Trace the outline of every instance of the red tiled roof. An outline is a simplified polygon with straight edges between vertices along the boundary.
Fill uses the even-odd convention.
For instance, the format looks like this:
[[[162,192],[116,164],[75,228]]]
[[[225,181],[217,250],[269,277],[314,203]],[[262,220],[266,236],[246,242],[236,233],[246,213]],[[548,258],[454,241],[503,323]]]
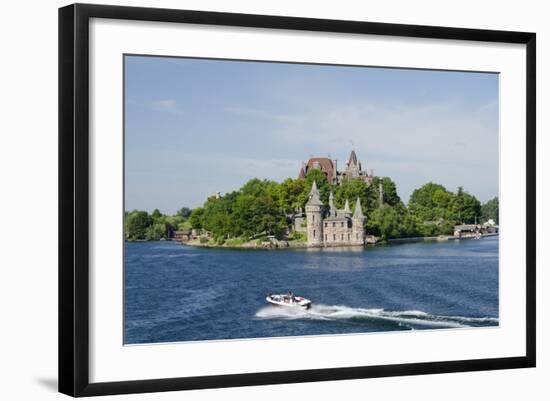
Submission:
[[[305,170],[306,175],[310,169],[315,168],[317,162],[322,171],[326,173],[329,182],[333,182],[335,176],[334,165],[332,160],[328,158],[324,157],[315,157],[309,159]]]

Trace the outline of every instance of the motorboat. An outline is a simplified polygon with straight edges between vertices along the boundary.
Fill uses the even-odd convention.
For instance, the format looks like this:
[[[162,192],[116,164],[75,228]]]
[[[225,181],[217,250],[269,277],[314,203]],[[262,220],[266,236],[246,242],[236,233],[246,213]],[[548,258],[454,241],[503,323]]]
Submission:
[[[305,298],[300,296],[296,296],[291,292],[285,294],[270,294],[266,297],[266,301],[274,305],[288,307],[297,307],[308,310],[311,306],[311,300]]]

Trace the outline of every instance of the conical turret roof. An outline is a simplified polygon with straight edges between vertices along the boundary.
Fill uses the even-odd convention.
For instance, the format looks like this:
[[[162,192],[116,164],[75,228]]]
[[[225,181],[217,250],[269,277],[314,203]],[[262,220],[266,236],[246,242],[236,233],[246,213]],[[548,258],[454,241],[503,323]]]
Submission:
[[[346,199],[344,210],[344,212],[349,213],[351,213],[350,204],[349,206],[349,201],[350,200]]]
[[[322,206],[322,203],[320,199],[320,194],[317,188],[317,187],[315,180],[312,185],[311,192],[310,190],[308,202],[307,201],[306,205],[313,205]]]
[[[310,195],[314,193],[317,193],[315,194],[319,195],[319,193],[316,183],[316,182],[314,179],[311,190],[310,191]]]
[[[348,162],[350,165],[353,164],[357,164],[357,158],[356,154],[354,150],[352,150],[349,158]]]
[[[357,199],[355,208],[353,216],[355,218],[364,218],[364,213],[363,215],[361,204],[359,196]]]

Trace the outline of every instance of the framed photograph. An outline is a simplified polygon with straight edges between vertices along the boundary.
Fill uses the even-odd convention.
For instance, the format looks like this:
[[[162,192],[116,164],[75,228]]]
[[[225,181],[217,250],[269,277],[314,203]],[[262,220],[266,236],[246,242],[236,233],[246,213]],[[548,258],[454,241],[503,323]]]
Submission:
[[[74,396],[83,396],[534,367],[535,357],[535,33],[194,11],[77,4],[59,9],[59,391]]]

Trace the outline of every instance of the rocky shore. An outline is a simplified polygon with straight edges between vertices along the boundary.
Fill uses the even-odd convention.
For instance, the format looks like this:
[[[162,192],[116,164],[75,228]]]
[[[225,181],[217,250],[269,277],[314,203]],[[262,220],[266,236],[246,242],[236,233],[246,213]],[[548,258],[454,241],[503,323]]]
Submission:
[[[306,241],[288,240],[279,240],[272,238],[265,240],[253,240],[242,242],[229,240],[221,244],[214,242],[216,241],[197,238],[189,241],[182,242],[182,244],[195,247],[214,248],[239,249],[291,249],[318,248],[319,246],[308,245]],[[373,245],[380,244],[413,242],[426,241],[445,241],[463,239],[475,239],[475,235],[458,237],[443,235],[438,236],[424,237],[395,238],[382,241],[378,238],[373,236],[368,236],[364,245]],[[485,237],[498,236],[498,233],[492,233],[488,234],[480,234],[481,238]],[[351,245],[341,245],[341,247],[348,247]]]
[[[265,241],[252,240],[250,241],[239,243],[228,241],[222,244],[215,243],[214,241],[209,241],[203,242],[199,239],[194,239],[189,241],[183,242],[184,245],[209,248],[226,248],[249,249],[272,249],[295,248],[307,248],[309,247],[305,241],[292,241],[272,239]]]
[[[228,240],[222,244],[216,243],[215,241],[198,238],[183,242],[184,245],[209,248],[260,249],[285,249],[289,248],[293,249],[314,248],[323,247],[316,245],[309,245],[306,241],[300,240],[279,240],[274,238],[270,238],[266,240],[252,240],[244,242]],[[375,244],[378,242],[378,238],[372,236],[368,236],[365,245],[371,244]],[[352,245],[346,244],[335,245],[331,247],[349,247]]]

